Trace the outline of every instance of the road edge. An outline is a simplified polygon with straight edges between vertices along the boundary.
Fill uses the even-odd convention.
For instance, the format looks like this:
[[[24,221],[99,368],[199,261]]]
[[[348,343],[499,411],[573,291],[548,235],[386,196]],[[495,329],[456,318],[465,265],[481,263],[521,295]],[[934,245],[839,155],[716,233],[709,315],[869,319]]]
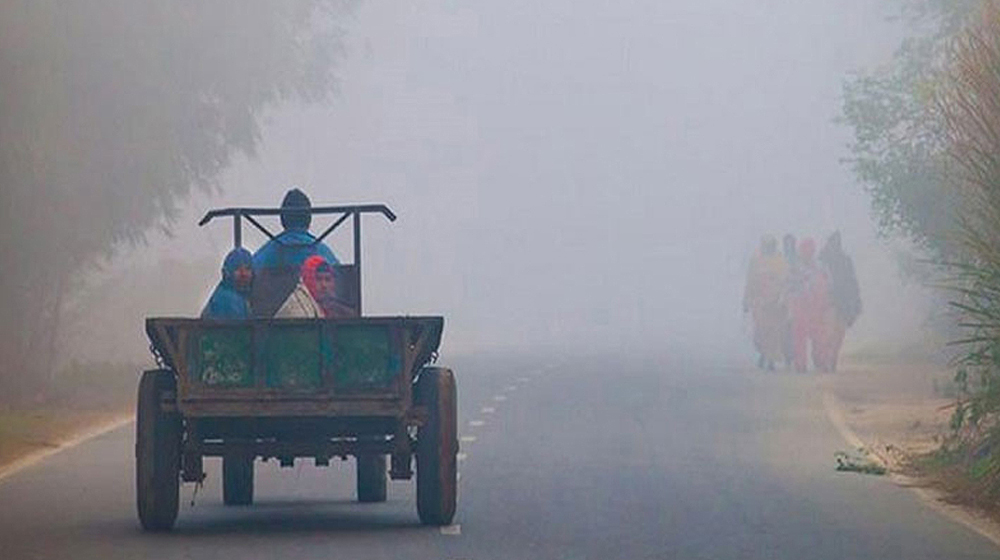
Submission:
[[[126,425],[134,421],[134,413],[129,412],[115,417],[108,421],[97,424],[72,438],[60,443],[54,447],[33,452],[0,467],[0,484],[13,475],[39,463],[52,456],[74,447]]]
[[[845,442],[852,447],[868,450],[872,459],[887,469],[891,481],[896,485],[911,491],[935,512],[960,524],[989,540],[1000,548],[1000,524],[974,510],[945,502],[945,493],[933,489],[917,486],[912,478],[890,473],[890,461],[875,451],[875,446],[869,445],[849,427],[839,401],[833,393],[827,390],[822,390],[823,405],[828,419]]]

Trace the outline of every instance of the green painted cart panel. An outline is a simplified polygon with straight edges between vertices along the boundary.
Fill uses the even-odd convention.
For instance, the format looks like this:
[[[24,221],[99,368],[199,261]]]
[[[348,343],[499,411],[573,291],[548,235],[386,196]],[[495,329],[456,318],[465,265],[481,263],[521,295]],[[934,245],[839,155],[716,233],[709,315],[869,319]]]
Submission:
[[[190,347],[191,351],[190,362],[193,366],[192,377],[205,385],[213,387],[252,387],[254,383],[251,362],[252,337],[251,330],[246,328],[214,328],[202,330],[196,334]]]
[[[393,343],[389,327],[385,325],[367,325],[358,324],[337,326],[333,339],[333,373],[335,390],[358,391],[389,388],[402,371],[402,357],[397,345]]]
[[[418,316],[337,319],[263,319],[218,321],[182,318],[147,318],[146,327],[155,355],[163,365],[178,373],[178,405],[183,410],[187,403],[198,402],[198,415],[231,415],[240,410],[252,416],[266,409],[268,415],[327,414],[322,401],[378,399],[369,408],[373,414],[383,414],[385,409],[381,401],[411,398],[409,386],[420,367],[432,360],[441,339],[443,318]]]
[[[305,327],[293,327],[273,328],[268,331],[263,342],[263,365],[265,372],[265,385],[269,388],[300,390],[314,389],[322,387],[322,355],[329,352],[321,352],[320,331],[317,327],[307,326]]]

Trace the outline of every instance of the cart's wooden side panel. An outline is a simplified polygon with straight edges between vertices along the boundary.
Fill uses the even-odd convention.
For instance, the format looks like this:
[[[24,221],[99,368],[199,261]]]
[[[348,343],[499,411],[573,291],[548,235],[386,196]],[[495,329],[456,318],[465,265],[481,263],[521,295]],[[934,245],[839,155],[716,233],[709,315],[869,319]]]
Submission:
[[[177,408],[187,416],[405,416],[412,407],[412,377],[433,355],[440,343],[444,320],[439,317],[369,317],[349,319],[260,319],[245,321],[212,321],[197,319],[165,318],[148,319],[146,327],[154,349],[178,376]]]

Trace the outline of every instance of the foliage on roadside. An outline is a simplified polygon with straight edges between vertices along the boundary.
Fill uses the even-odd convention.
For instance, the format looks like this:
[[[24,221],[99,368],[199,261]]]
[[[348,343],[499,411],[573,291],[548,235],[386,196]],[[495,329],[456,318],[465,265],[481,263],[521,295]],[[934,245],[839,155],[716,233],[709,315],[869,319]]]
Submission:
[[[85,270],[124,244],[141,243],[150,229],[168,230],[179,203],[195,189],[214,189],[218,175],[238,153],[252,156],[260,140],[260,126],[269,109],[288,101],[315,102],[324,100],[336,86],[334,63],[341,49],[342,23],[354,0],[298,0],[248,3],[235,0],[204,2],[136,2],[132,0],[100,0],[92,2],[0,2],[0,271],[0,394],[5,398],[51,380],[67,300]]]
[[[935,104],[944,124],[942,137],[952,169],[945,185],[959,202],[954,236],[959,250],[949,264],[954,276],[949,286],[956,296],[951,303],[965,336],[953,343],[961,349],[955,381],[959,389],[959,397],[952,419],[953,437],[947,446],[959,465],[972,480],[991,496],[1000,498],[1000,1],[988,0],[967,27],[951,44],[944,81],[935,98]]]
[[[93,428],[132,413],[141,366],[122,363],[102,363],[93,362],[72,364],[59,375],[64,382],[53,388],[49,388],[15,404],[0,401],[0,468],[35,451],[56,447],[61,443]]]
[[[980,0],[912,0],[904,2],[899,16],[905,27],[906,36],[888,64],[870,71],[857,73],[844,83],[844,100],[841,120],[852,128],[854,135],[848,160],[857,178],[872,198],[872,209],[881,233],[885,235],[901,235],[936,257],[952,252],[948,232],[953,224],[955,198],[946,185],[949,164],[943,130],[945,123],[935,102],[935,92],[940,87],[950,42],[970,14],[974,12]]]
[[[851,160],[856,175],[872,196],[873,210],[883,235],[901,235],[919,244],[943,268],[951,295],[950,307],[962,334],[952,343],[958,351],[955,385],[957,401],[952,420],[953,434],[935,456],[937,473],[949,472],[958,493],[1000,499],[1000,0],[930,0],[905,3],[910,9],[904,16],[909,35],[887,67],[855,77],[845,85],[844,121],[855,129]]]

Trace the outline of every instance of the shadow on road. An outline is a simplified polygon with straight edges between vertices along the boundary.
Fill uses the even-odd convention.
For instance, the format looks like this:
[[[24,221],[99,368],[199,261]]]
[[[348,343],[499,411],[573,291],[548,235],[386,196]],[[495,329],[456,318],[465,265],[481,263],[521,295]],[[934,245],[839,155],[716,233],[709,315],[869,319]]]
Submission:
[[[228,507],[217,504],[209,504],[184,511],[173,533],[189,536],[222,534],[235,535],[243,534],[320,533],[328,534],[337,532],[366,533],[408,530],[419,531],[428,530],[420,522],[410,503],[406,503],[406,513],[400,511],[401,503],[363,504],[347,500],[327,500],[305,501],[300,499],[263,501],[248,507]]]

